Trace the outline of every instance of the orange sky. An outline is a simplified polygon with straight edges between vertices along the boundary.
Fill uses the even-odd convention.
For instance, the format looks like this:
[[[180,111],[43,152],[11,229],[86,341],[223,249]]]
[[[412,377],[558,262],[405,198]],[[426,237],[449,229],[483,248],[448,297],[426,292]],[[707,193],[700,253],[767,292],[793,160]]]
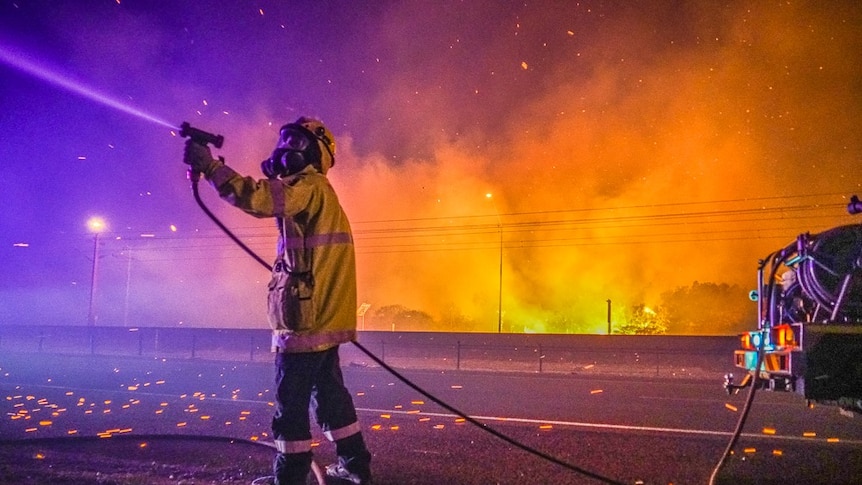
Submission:
[[[853,222],[842,206],[860,186],[860,141],[854,120],[860,119],[859,65],[852,54],[860,48],[858,9],[762,5],[688,9],[689,24],[656,31],[662,24],[621,9],[600,28],[591,29],[582,50],[568,51],[559,58],[525,58],[520,68],[527,75],[544,68],[530,97],[513,102],[490,134],[480,125],[451,133],[444,122],[459,118],[459,110],[429,113],[430,124],[440,130],[412,131],[433,147],[432,155],[393,162],[378,154],[351,157],[345,170],[331,174],[355,223],[361,271],[360,297],[374,304],[401,304],[437,315],[451,304],[495,327],[498,284],[499,228],[503,231],[503,311],[513,328],[542,328],[537,322],[555,313],[570,313],[583,323],[581,330],[601,329],[608,297],[620,305],[657,304],[660,293],[697,281],[738,284],[745,290],[755,287],[756,260],[792,241],[797,234]],[[561,30],[547,33],[547,44],[574,41],[585,33]],[[389,103],[413,106],[410,94],[395,88]],[[441,64],[440,75],[458,75]],[[525,18],[520,25],[527,32],[533,19]]]

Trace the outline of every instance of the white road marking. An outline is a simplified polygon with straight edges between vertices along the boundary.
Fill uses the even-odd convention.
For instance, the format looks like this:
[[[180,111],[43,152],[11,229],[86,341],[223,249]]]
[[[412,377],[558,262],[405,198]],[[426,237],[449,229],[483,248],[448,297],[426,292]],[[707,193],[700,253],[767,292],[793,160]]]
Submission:
[[[706,430],[624,425],[553,420],[543,420],[539,419],[474,415],[469,417],[479,421],[516,423],[542,425],[550,425],[577,428],[614,430],[621,431],[692,435],[697,436],[714,436],[727,437],[731,436],[732,432]],[[422,412],[418,413],[398,410],[381,409],[357,408],[357,411],[379,414],[383,413],[392,415],[397,414],[415,416],[427,416],[453,419],[461,417],[453,414]],[[770,435],[750,433],[742,433],[742,436],[749,438],[803,442],[817,442],[826,443],[828,438],[818,438],[782,435]],[[829,444],[847,444],[857,446],[862,445],[862,440],[852,439],[841,439],[836,443]]]
[[[490,416],[475,415],[470,417],[479,421],[561,426],[575,428],[657,433],[683,435],[728,437],[733,433],[726,431],[640,426],[555,420],[544,420],[527,418]],[[180,399],[181,394],[158,393],[134,391],[129,391],[125,389],[105,389],[77,388],[53,385],[12,383],[0,383],[0,387],[9,385],[23,387],[55,389],[60,389],[70,391],[96,391],[127,394],[132,396],[169,397]],[[380,414],[439,417],[449,419],[459,418],[461,416],[445,413],[421,412],[386,409],[362,408],[356,408],[357,412]],[[827,443],[827,438],[807,437],[784,435],[770,435],[751,433],[741,433],[743,437],[779,441]],[[236,403],[268,405],[268,401],[262,400],[239,399],[212,397],[205,396],[204,401],[218,401]],[[841,438],[838,442],[829,444],[841,444],[857,446],[862,446],[862,440]]]

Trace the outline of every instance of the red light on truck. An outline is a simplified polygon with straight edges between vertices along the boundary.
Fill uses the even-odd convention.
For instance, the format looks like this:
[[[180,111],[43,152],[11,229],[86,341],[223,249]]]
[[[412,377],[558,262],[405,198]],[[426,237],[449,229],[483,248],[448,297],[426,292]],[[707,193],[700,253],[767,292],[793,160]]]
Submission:
[[[771,329],[771,340],[774,345],[782,347],[791,347],[797,345],[793,328],[789,325],[779,325]]]

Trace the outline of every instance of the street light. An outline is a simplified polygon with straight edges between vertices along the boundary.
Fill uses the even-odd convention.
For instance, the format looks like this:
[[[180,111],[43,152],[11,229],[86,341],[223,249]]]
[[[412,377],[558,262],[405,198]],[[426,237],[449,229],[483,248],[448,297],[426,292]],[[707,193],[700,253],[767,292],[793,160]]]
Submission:
[[[498,220],[499,238],[499,268],[498,301],[498,333],[502,333],[502,288],[503,266],[503,237],[502,224],[499,212],[493,199],[493,194],[489,192],[486,194],[486,198],[492,202]]]
[[[87,221],[87,225],[90,231],[94,233],[93,263],[92,266],[91,283],[88,316],[88,326],[95,326],[97,318],[95,310],[94,300],[96,291],[97,281],[97,274],[99,255],[99,236],[106,228],[106,224],[103,219],[96,217],[92,217]]]

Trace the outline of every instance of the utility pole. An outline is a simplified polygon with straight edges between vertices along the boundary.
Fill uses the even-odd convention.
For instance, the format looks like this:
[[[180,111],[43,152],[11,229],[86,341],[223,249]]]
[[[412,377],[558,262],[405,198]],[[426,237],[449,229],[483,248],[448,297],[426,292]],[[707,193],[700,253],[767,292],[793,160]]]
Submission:
[[[498,290],[498,333],[502,333],[502,289],[503,267],[503,229],[502,222],[499,211],[493,198],[493,194],[489,192],[485,194],[486,199],[492,201],[496,215],[498,224],[497,224],[499,232],[499,267]]]
[[[502,333],[502,289],[503,267],[503,239],[502,226],[500,223],[500,236],[499,259],[499,280],[498,291],[498,333]]]
[[[607,299],[607,326],[608,324],[607,331],[607,335],[611,335],[612,330],[611,325],[611,318],[612,314],[611,310],[612,306],[612,302],[611,299]]]

